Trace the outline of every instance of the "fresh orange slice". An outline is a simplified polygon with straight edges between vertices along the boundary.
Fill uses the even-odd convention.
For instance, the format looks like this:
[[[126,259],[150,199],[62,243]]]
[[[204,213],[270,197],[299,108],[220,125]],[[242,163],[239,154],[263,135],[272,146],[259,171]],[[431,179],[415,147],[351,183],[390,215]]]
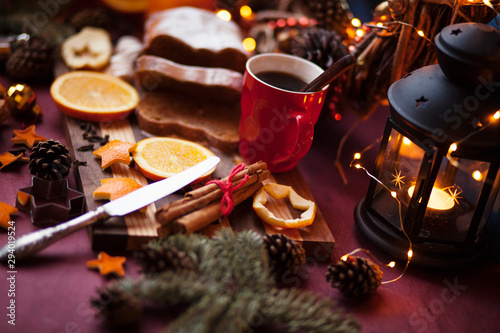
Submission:
[[[314,202],[299,196],[291,186],[282,185],[274,183],[270,183],[263,186],[257,193],[254,198],[253,205],[253,209],[262,220],[274,226],[284,228],[298,228],[308,226],[312,224],[315,218],[316,210],[316,206]],[[284,199],[288,198],[292,207],[298,210],[303,210],[299,218],[293,219],[283,219],[277,217],[264,206],[267,202],[267,197],[266,193],[275,199]]]
[[[138,104],[139,98],[138,92],[133,86],[121,79],[108,74],[90,71],[73,71],[64,74],[55,79],[51,86],[50,91],[52,97],[57,107],[62,113],[75,118],[88,121],[112,121],[126,118],[135,108]]]
[[[214,155],[210,150],[194,142],[180,139],[165,137],[155,137],[145,139],[140,141],[131,149],[133,158],[141,173],[147,178],[151,180],[159,180],[167,178],[199,163],[200,162]],[[202,178],[208,176],[212,171],[201,177]]]

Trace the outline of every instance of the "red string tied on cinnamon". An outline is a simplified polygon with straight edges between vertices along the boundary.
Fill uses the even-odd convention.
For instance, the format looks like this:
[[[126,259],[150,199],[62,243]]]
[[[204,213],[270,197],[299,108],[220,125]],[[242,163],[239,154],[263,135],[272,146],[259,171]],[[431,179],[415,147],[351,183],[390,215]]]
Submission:
[[[215,179],[208,182],[207,181],[207,185],[212,183],[217,184],[220,188],[222,190],[223,194],[221,202],[221,211],[224,216],[228,216],[234,208],[233,192],[237,190],[242,187],[249,177],[246,173],[241,182],[237,185],[233,187],[232,178],[238,173],[244,170],[245,164],[242,163],[235,166],[231,171],[227,178],[227,181],[223,181]]]

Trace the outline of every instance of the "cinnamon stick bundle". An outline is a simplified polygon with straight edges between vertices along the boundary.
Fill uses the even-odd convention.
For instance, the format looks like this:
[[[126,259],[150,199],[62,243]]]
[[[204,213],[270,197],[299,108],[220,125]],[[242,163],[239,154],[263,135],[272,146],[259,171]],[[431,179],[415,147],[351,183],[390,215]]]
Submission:
[[[224,193],[217,184],[212,183],[189,192],[181,199],[168,204],[158,209],[155,216],[157,221],[161,226],[158,229],[158,233],[161,238],[176,233],[190,234],[199,230],[223,216],[221,209],[221,201]],[[244,181],[245,174],[249,176],[242,186],[232,193],[234,204],[235,206],[249,197],[259,189],[262,185],[262,181],[270,176],[266,163],[262,162],[258,162],[246,167],[243,171],[239,172],[232,177],[232,184],[233,188],[237,186]],[[227,182],[228,176],[221,181]]]

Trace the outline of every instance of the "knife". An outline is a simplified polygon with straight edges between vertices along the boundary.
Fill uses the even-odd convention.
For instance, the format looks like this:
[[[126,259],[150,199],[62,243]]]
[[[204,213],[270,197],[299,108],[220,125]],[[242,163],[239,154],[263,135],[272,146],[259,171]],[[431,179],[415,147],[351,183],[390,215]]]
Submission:
[[[88,212],[76,218],[56,226],[34,232],[23,236],[14,242],[6,245],[0,251],[0,262],[5,263],[9,260],[17,260],[22,259],[31,255],[64,237],[78,230],[113,216],[123,216],[142,208],[168,195],[189,184],[214,168],[220,161],[219,157],[213,156],[175,175],[165,179],[140,188],[124,196],[109,202],[97,208],[96,210]]]

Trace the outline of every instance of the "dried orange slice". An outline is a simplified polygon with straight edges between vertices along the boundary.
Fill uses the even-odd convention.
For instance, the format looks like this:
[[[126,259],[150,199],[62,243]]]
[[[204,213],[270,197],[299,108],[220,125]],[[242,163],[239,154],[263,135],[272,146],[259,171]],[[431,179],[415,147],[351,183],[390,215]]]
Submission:
[[[214,155],[213,152],[197,143],[185,140],[167,137],[154,137],[139,141],[132,150],[132,155],[136,164],[143,175],[150,180],[159,180],[167,178],[184,170]],[[202,178],[208,176],[212,171],[201,177]]]
[[[101,158],[101,166],[103,170],[115,163],[122,163],[130,166],[131,161],[130,152],[133,148],[135,144],[119,141],[121,140],[112,140],[105,145],[94,151],[93,152],[94,155]]]
[[[73,71],[64,74],[55,79],[51,86],[50,91],[52,97],[57,107],[62,113],[75,118],[88,121],[100,121],[104,120],[109,121],[124,119],[134,110],[138,103],[139,97],[137,90],[131,85],[121,79],[108,74],[89,71]]]
[[[314,202],[299,196],[291,186],[282,185],[274,183],[270,183],[263,186],[257,193],[254,198],[253,205],[253,209],[262,220],[274,226],[284,228],[298,228],[307,226],[312,224],[315,218],[316,210],[316,206]],[[282,219],[277,217],[265,207],[267,200],[266,193],[275,199],[283,199],[288,198],[292,207],[298,210],[303,210],[299,218],[295,219]]]
[[[100,180],[101,186],[95,189],[93,193],[93,197],[97,199],[103,199],[114,200],[123,196],[143,186],[134,179],[130,178],[107,178]]]

